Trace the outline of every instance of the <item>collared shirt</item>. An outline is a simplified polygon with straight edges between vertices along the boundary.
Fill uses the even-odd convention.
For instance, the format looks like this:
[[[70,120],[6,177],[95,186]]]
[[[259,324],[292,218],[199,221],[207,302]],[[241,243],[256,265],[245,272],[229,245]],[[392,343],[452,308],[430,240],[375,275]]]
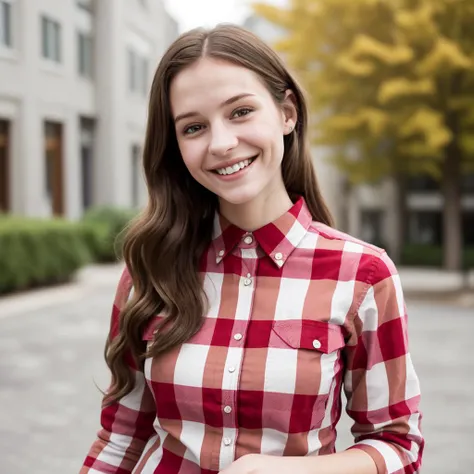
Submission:
[[[209,307],[201,330],[187,342],[156,359],[146,359],[143,372],[134,368],[137,384],[131,393],[101,412],[102,426],[80,473],[137,474],[216,474],[247,453],[259,453],[280,456],[303,456],[335,453],[336,425],[341,413],[341,390],[347,395],[347,412],[353,420],[354,445],[349,449],[360,449],[372,456],[380,474],[415,473],[419,471],[424,443],[420,429],[419,384],[408,349],[406,308],[396,268],[385,252],[313,220],[304,200],[300,198],[289,211],[275,221],[251,233],[245,232],[216,214],[212,243],[202,257],[201,270]],[[118,287],[112,314],[112,336],[116,335],[119,314],[131,290],[131,276],[125,271]],[[156,325],[163,315],[157,315],[142,336],[151,344]]]

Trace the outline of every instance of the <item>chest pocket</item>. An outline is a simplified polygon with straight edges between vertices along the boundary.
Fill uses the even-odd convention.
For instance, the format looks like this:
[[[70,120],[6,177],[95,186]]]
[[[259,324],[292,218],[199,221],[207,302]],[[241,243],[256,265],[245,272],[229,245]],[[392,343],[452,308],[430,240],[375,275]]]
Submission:
[[[294,372],[295,378],[295,393],[310,396],[316,396],[325,408],[331,389],[335,386],[337,381],[341,381],[343,365],[340,351],[345,345],[343,329],[337,325],[320,321],[306,320],[288,320],[286,321],[275,321],[272,328],[275,335],[273,339],[277,349],[286,349],[287,363],[291,360],[291,364],[294,369],[287,372]]]
[[[286,320],[282,321],[274,321],[273,326],[273,330],[284,343],[291,348],[296,349],[315,351],[321,354],[330,354],[342,348],[345,344],[343,332],[341,326],[325,322],[309,320]]]

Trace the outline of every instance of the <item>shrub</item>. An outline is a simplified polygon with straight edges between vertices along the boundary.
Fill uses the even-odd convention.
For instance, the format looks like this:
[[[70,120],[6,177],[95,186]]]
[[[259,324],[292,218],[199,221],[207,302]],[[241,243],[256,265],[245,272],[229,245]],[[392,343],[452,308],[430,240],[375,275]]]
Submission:
[[[90,261],[91,256],[79,224],[59,219],[42,220],[17,217],[0,217],[0,293],[21,290],[41,285],[55,284],[68,281],[78,269]]]
[[[91,209],[85,213],[82,223],[84,237],[95,260],[102,263],[115,261],[121,258],[121,251],[123,232],[129,223],[135,216],[136,211],[128,209],[124,209],[107,207],[97,207]]]
[[[401,258],[401,264],[409,266],[442,267],[443,263],[443,248],[440,246],[417,244],[406,244],[403,248]],[[465,247],[463,251],[463,268],[474,268],[474,246]]]

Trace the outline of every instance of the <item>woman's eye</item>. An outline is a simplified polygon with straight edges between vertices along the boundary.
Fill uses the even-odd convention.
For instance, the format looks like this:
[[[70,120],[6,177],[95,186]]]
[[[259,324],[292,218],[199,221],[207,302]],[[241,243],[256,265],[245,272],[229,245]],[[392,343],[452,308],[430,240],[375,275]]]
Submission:
[[[248,108],[243,108],[234,112],[232,116],[238,118],[247,115],[253,111],[252,109]]]
[[[193,125],[184,129],[184,134],[189,135],[196,133],[202,129],[201,125]]]

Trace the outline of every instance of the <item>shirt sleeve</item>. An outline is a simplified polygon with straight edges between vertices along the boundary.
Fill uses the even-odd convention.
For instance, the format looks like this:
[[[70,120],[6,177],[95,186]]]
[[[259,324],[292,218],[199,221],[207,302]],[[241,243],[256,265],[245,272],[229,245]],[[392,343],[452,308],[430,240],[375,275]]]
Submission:
[[[101,413],[101,428],[98,433],[95,441],[92,445],[81,469],[79,474],[95,474],[99,473],[110,474],[130,474],[135,467],[149,439],[155,434],[153,426],[156,412],[153,397],[144,377],[144,373],[137,368],[131,356],[127,353],[126,360],[135,377],[135,388],[126,396],[110,405],[103,403]],[[132,287],[131,278],[127,270],[124,270],[118,285],[112,310],[110,332],[109,337],[116,337],[118,333],[120,312],[128,300]]]
[[[380,474],[393,474],[418,473],[420,469],[424,443],[421,431],[420,392],[419,382],[409,353],[406,308],[399,276],[394,264],[385,252],[370,261],[370,267],[360,271],[367,272],[369,281],[356,315],[353,321],[353,335],[346,348],[346,369],[344,379],[344,389],[348,401],[347,412],[354,422],[352,428],[355,444],[348,449],[362,449],[372,457]]]

